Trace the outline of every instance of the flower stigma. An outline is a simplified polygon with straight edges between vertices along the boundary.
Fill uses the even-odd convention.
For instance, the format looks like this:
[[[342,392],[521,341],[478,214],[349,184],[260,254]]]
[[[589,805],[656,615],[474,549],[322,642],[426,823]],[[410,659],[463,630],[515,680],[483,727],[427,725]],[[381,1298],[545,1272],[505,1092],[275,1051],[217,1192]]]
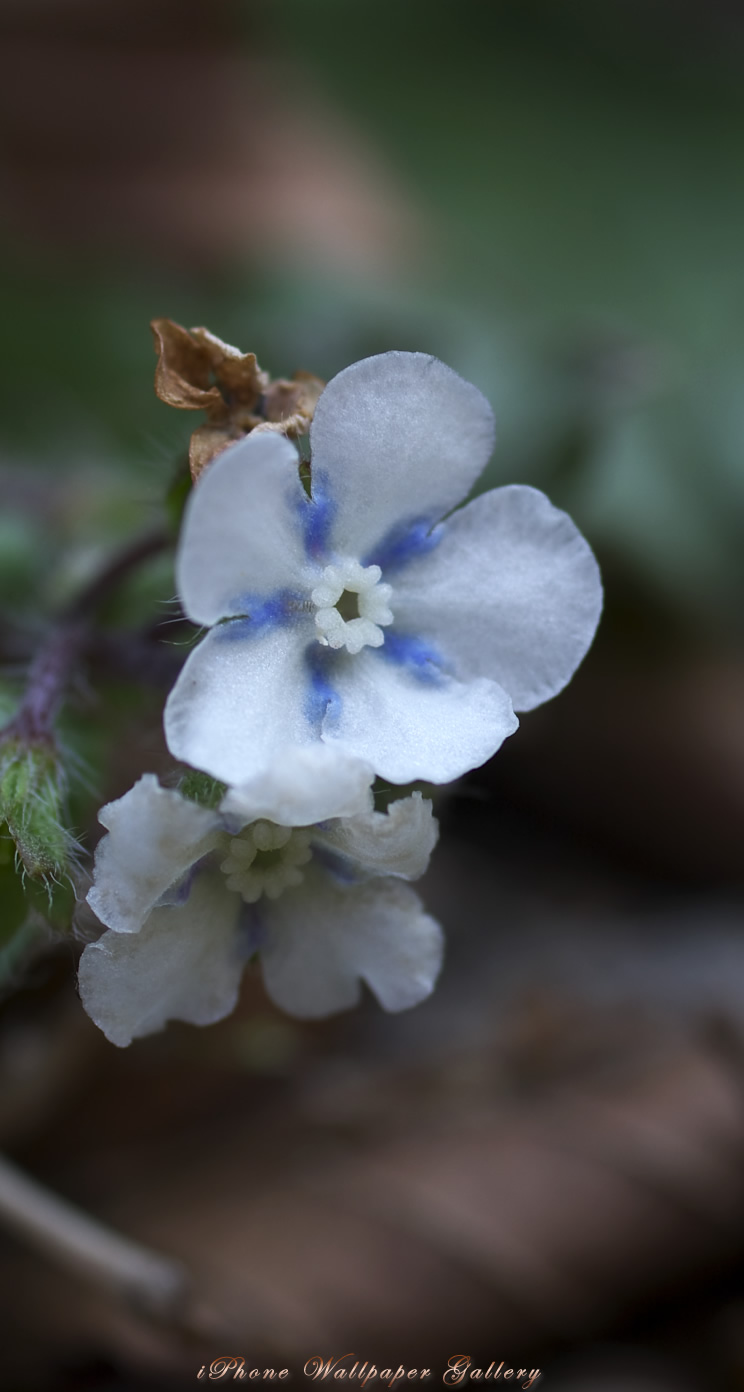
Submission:
[[[264,895],[271,900],[277,900],[285,889],[299,885],[305,879],[302,867],[312,859],[311,829],[283,827],[265,820],[258,820],[230,839],[227,856],[220,867],[227,878],[227,888],[239,892],[246,903],[255,903]]]
[[[346,559],[324,568],[321,581],[312,591],[311,599],[316,608],[315,623],[319,642],[334,649],[346,648],[350,654],[358,654],[364,646],[379,647],[385,642],[382,627],[393,622],[393,614],[388,604],[393,592],[389,584],[381,583],[381,568],[375,564],[364,568],[357,560]]]

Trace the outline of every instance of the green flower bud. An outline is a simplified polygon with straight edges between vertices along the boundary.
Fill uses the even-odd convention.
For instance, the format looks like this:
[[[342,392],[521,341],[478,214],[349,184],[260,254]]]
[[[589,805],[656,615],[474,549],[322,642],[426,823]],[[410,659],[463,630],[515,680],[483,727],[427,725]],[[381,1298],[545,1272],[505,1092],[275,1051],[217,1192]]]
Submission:
[[[212,809],[217,807],[227,791],[226,785],[197,770],[189,769],[180,780],[178,790],[182,796],[203,806]]]
[[[57,881],[68,876],[71,854],[75,843],[64,823],[64,804],[65,780],[56,752],[49,744],[26,742],[15,734],[0,742],[0,821],[6,824],[25,874],[45,881]]]

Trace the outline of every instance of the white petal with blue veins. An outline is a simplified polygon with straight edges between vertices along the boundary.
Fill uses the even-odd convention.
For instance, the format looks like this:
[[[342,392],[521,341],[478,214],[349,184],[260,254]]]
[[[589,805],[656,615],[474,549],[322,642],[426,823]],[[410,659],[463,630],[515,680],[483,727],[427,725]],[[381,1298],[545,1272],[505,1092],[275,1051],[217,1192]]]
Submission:
[[[494,442],[494,421],[490,406],[479,390],[437,359],[422,353],[390,352],[352,364],[331,380],[319,399],[311,429],[313,485],[325,489],[336,510],[330,533],[337,553],[384,564],[374,551],[403,523],[425,517],[431,525],[466,496],[490,457]]]
[[[236,621],[213,629],[190,655],[165,706],[165,736],[172,755],[228,784],[240,784],[261,774],[287,749],[319,740],[319,723],[314,726],[315,714],[310,705],[311,687],[302,635],[295,624],[275,627],[252,636],[250,622]],[[308,643],[313,641],[311,619],[305,618]]]
[[[407,625],[439,649],[462,681],[487,675],[507,689],[516,710],[529,710],[553,696],[565,686],[582,660],[594,636],[602,606],[602,589],[598,565],[587,542],[566,513],[554,507],[543,493],[529,487],[514,485],[484,493],[442,524],[438,546],[403,569],[395,582],[395,624]]]
[[[414,657],[409,664],[399,646],[396,660],[386,655],[387,646],[379,650],[366,650],[353,657],[341,658],[329,679],[337,694],[337,704],[330,710],[323,727],[323,739],[369,761],[380,776],[400,785],[422,779],[437,783],[449,782],[488,759],[518,726],[508,695],[497,683],[481,678],[463,683],[427,664],[419,665],[419,649],[412,644]]]
[[[249,435],[222,453],[209,465],[192,490],[186,507],[176,566],[178,593],[188,616],[197,624],[210,625],[227,616],[252,612],[266,596],[292,590],[306,591],[317,571],[308,562],[303,538],[314,511],[299,480],[297,450],[283,435],[268,432]]]

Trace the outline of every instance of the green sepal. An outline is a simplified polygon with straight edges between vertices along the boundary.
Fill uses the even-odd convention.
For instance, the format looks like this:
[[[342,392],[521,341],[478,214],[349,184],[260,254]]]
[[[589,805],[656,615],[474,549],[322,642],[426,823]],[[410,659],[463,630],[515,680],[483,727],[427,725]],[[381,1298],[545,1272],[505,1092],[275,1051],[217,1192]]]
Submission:
[[[31,879],[16,856],[13,843],[7,832],[6,823],[0,826],[0,994],[21,980],[29,964],[52,943],[59,934],[69,932],[76,903],[74,891],[69,880],[58,884]]]
[[[75,843],[64,823],[64,779],[55,750],[46,743],[27,743],[16,735],[0,744],[0,815],[14,844],[23,875],[48,885],[66,879],[69,872],[70,855]]]
[[[190,769],[183,776],[179,784],[178,791],[186,798],[210,809],[216,808],[222,800],[227,790],[226,785],[199,771]]]
[[[312,497],[312,480],[311,465],[309,459],[301,458],[299,465],[299,478],[305,492],[308,497]]]

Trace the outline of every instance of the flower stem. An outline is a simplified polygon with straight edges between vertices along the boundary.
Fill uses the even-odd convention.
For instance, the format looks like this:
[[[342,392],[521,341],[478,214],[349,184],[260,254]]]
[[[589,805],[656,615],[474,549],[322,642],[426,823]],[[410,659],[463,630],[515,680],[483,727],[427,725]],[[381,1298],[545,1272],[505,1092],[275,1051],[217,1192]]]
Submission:
[[[54,724],[75,666],[91,640],[93,619],[104,602],[129,575],[143,563],[166,548],[169,543],[168,533],[160,529],[141,537],[116,555],[62,612],[30,665],[24,694],[17,712],[3,731],[3,735],[15,735],[29,743],[53,743]]]
[[[35,656],[29,668],[24,694],[18,710],[6,729],[5,733],[14,734],[27,743],[52,743],[53,727],[73,669],[84,647],[88,631],[87,623],[61,620],[53,629]]]
[[[188,1289],[187,1273],[179,1264],[124,1237],[101,1224],[68,1202],[53,1194],[0,1156],[0,1221],[65,1268],[103,1284],[117,1294],[126,1297],[147,1313],[161,1317],[178,1317],[185,1305]]]
[[[133,571],[152,557],[161,553],[169,546],[171,539],[165,528],[158,528],[141,536],[117,553],[83,589],[62,616],[69,621],[89,619],[97,612],[101,605]]]

